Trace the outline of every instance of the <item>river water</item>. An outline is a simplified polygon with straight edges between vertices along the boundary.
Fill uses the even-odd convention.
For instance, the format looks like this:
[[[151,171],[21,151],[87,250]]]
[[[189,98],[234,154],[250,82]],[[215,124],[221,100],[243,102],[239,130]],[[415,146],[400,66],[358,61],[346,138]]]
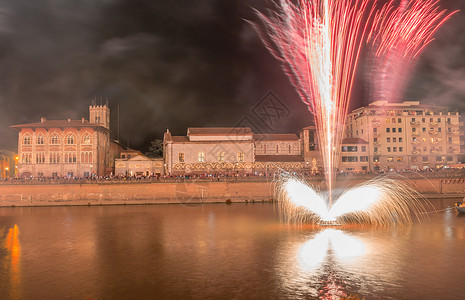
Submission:
[[[281,225],[272,204],[244,204],[191,206],[177,205],[139,206],[0,208],[0,299],[337,299],[349,296],[356,296],[366,299],[464,299],[463,284],[465,280],[465,217],[457,214],[452,207],[454,199],[431,200],[437,211],[410,226],[380,228],[370,227],[343,227],[335,229],[298,228]]]

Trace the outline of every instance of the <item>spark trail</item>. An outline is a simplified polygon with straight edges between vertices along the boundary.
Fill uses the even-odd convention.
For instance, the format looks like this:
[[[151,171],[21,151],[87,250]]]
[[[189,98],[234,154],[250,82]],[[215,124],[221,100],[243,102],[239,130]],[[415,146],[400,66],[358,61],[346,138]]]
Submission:
[[[281,62],[286,73],[303,101],[314,116],[320,150],[322,154],[328,191],[329,191],[328,206],[332,206],[332,191],[334,179],[334,171],[337,167],[340,146],[342,141],[349,101],[361,48],[365,41],[368,31],[367,24],[373,13],[373,8],[368,8],[369,0],[343,0],[339,1],[321,0],[310,1],[306,0],[300,0],[297,5],[288,0],[280,0],[276,5],[276,11],[266,15],[260,12],[256,11],[263,24],[264,31],[259,25],[253,24],[267,48]]]
[[[399,101],[402,96],[415,64],[416,59],[428,44],[434,40],[433,35],[456,11],[449,13],[445,10],[440,10],[438,6],[438,0],[400,0],[392,0],[387,3],[375,14],[372,29],[369,35],[369,42],[371,46],[370,57],[370,65],[367,73],[369,82],[371,83],[370,92],[371,99],[376,100]]]

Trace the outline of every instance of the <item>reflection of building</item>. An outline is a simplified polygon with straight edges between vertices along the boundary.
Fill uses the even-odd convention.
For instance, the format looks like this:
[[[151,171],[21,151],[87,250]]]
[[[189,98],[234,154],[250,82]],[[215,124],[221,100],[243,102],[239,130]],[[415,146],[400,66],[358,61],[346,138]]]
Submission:
[[[145,177],[152,176],[159,176],[164,174],[163,158],[149,158],[142,154],[141,152],[133,150],[125,150],[121,152],[121,157],[115,160],[115,176],[134,176],[138,177],[141,176]]]
[[[78,120],[47,120],[43,117],[39,123],[33,123],[10,126],[19,131],[18,148],[19,163],[18,168],[18,175],[22,177],[37,176],[54,177],[69,176],[88,177],[94,175],[100,175],[110,174],[113,170],[113,162],[111,151],[118,152],[122,148],[119,144],[111,145],[110,136],[110,111],[107,105],[89,106],[90,122],[84,119]]]
[[[16,162],[17,162],[15,153],[11,151],[0,149],[0,178],[11,178],[15,177],[16,166]]]
[[[355,110],[348,115],[347,126],[347,137],[360,138],[368,142],[369,169],[374,170],[411,168],[416,169],[444,167],[449,164],[457,164],[461,146],[460,136],[462,135],[460,128],[463,124],[460,120],[460,113],[451,113],[447,108],[429,105],[420,105],[418,101],[408,101],[401,103],[389,103],[385,101],[376,101],[367,106]]]

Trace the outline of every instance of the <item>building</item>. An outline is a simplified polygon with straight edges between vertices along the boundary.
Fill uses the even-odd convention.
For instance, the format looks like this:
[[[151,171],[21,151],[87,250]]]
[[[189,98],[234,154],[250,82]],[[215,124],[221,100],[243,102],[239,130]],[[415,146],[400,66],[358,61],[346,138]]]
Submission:
[[[264,173],[273,172],[279,169],[294,170],[302,171],[304,165],[299,137],[294,134],[254,134],[249,127],[218,127],[216,128],[188,128],[187,136],[173,136],[168,130],[164,136],[164,162],[167,174],[223,174]]]
[[[365,107],[358,108],[349,114],[346,124],[346,135],[350,138],[360,138],[367,142],[368,156],[368,169],[372,171],[411,169],[440,168],[459,163],[459,157],[462,143],[460,138],[462,134],[460,128],[463,124],[460,120],[460,114],[456,112],[450,112],[447,108],[431,105],[422,105],[417,101],[407,101],[400,103],[390,103],[386,101],[376,101]]]
[[[15,177],[17,168],[17,156],[14,152],[2,149],[0,149],[0,178],[4,179],[8,178],[12,178]]]
[[[113,157],[118,156],[118,151],[122,151],[122,146],[110,140],[110,110],[107,104],[89,106],[89,120],[82,119],[78,120],[48,120],[42,117],[40,122],[16,125],[10,127],[19,131],[18,142],[18,175],[22,177],[61,177],[65,176],[72,177],[80,177],[101,176],[113,173],[114,161]]]
[[[121,176],[140,177],[159,176],[164,175],[164,165],[163,158],[150,158],[144,155],[140,152],[132,149],[128,149],[121,152],[120,157],[115,160],[115,176]]]

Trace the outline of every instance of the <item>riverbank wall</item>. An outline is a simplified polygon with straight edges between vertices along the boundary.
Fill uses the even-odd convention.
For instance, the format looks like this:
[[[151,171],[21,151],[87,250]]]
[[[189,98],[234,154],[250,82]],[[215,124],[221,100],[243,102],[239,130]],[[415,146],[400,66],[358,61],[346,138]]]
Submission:
[[[237,202],[264,202],[273,201],[276,188],[276,183],[272,181],[224,181],[220,182],[195,180],[180,182],[132,182],[128,183],[114,182],[76,183],[65,184],[61,183],[49,184],[40,183],[30,184],[0,184],[0,206],[53,206],[76,205],[93,205],[168,204],[228,203]],[[405,180],[427,198],[462,198],[465,194],[465,180],[458,178],[454,179],[432,178],[419,178]],[[350,178],[337,180],[337,188],[344,188],[351,187],[366,181],[366,178]],[[322,180],[309,180],[310,184],[317,188],[323,185]]]

